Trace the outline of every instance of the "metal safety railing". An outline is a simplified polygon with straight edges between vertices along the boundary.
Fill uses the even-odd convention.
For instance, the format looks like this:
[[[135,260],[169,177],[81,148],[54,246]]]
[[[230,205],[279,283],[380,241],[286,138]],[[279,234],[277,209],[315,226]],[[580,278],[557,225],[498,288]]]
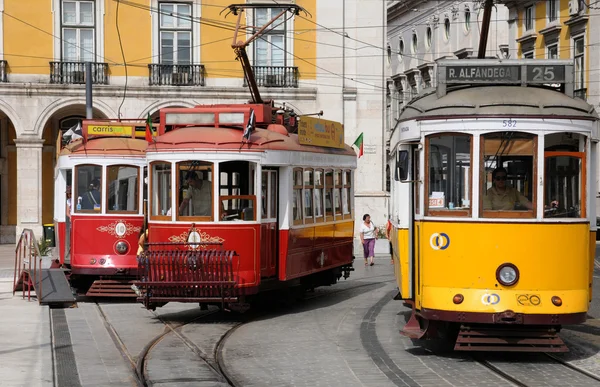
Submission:
[[[138,294],[138,300],[143,302],[147,308],[152,304],[174,301],[183,302],[220,302],[225,304],[237,301],[236,287],[237,283],[234,266],[234,258],[237,254],[233,251],[214,249],[186,249],[184,244],[149,244],[148,249],[138,257],[138,271],[139,279],[136,283]]]
[[[15,293],[20,283],[23,293],[23,300],[25,297],[26,290],[28,302],[31,298],[31,289],[33,286],[39,304],[42,299],[42,257],[39,250],[37,241],[33,232],[31,229],[23,229],[15,250],[15,266],[13,282],[13,296]]]
[[[157,64],[149,64],[149,85],[152,86],[156,85],[161,86],[205,86],[205,66],[193,64],[185,65]]]
[[[61,61],[59,62],[50,62],[50,83],[55,84],[85,84],[87,75],[86,72],[86,62],[81,62]],[[92,62],[92,83],[108,85],[108,63]]]
[[[298,88],[299,72],[298,67],[290,66],[251,66],[258,86],[263,87],[271,87],[294,88]],[[244,86],[247,86],[247,82],[244,77]]]

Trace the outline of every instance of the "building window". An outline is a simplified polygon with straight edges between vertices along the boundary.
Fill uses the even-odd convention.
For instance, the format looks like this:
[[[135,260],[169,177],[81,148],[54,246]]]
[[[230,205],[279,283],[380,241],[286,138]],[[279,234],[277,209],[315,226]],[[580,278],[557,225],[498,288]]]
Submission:
[[[526,7],[524,13],[524,25],[525,31],[529,31],[533,30],[534,26],[534,12],[533,5]]]
[[[405,45],[403,39],[400,39],[399,44],[399,54],[401,58],[403,56],[401,55],[405,55],[404,54]]]
[[[430,48],[432,43],[432,31],[431,27],[427,27],[426,34],[426,40],[427,48]]]
[[[558,5],[556,0],[548,0],[547,5],[547,12],[548,22],[550,23],[555,22],[558,18]]]
[[[552,44],[554,45],[549,45],[547,48],[547,59],[558,59],[558,45],[556,44]]]
[[[63,1],[61,4],[61,21],[62,43],[62,60],[76,62],[91,62],[95,61],[95,45],[94,41],[95,33],[94,1]]]
[[[469,32],[470,28],[471,16],[469,8],[465,9],[464,15],[465,21],[464,20],[465,25],[464,27],[466,32]]]
[[[533,59],[534,57],[534,52],[532,51],[527,51],[529,52],[524,52],[523,54],[523,58],[526,59]]]
[[[254,66],[287,66],[287,41],[286,37],[287,31],[287,21],[283,22],[289,16],[283,15],[266,29],[261,37],[254,41]],[[278,8],[256,8],[254,11],[254,26],[260,28],[270,21],[274,17],[278,15],[284,9]]]
[[[575,62],[575,73],[574,88],[576,92],[585,89],[585,73],[584,68],[585,64],[584,45],[584,40],[583,36],[575,38],[573,41],[574,47],[574,55],[573,55]]]
[[[449,18],[446,18],[444,21],[444,29],[445,39],[448,40],[449,40],[450,36],[450,26],[451,26]]]
[[[415,54],[417,53],[418,49],[418,37],[416,33],[413,33],[412,38],[412,53]]]
[[[387,55],[388,63],[391,64],[392,50],[390,45],[388,43],[387,48]]]
[[[161,64],[191,64],[192,30],[192,25],[191,21],[192,15],[192,8],[191,4],[183,3],[159,3],[160,15],[159,29],[160,49],[160,56]]]

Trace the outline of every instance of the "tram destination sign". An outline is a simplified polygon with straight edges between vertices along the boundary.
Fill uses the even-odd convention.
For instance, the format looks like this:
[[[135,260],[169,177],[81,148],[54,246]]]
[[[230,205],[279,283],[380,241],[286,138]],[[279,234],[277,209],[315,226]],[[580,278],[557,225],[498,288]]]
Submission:
[[[303,145],[307,145],[336,148],[345,148],[344,137],[344,128],[341,123],[324,119],[304,116],[305,117],[300,117],[298,124],[298,135],[299,143]]]
[[[526,83],[531,84],[542,83],[565,83],[565,65],[543,64],[537,65],[533,64],[519,65],[470,65],[466,64],[464,65],[451,65],[445,66],[445,84],[452,84],[484,83],[505,84],[515,84]]]

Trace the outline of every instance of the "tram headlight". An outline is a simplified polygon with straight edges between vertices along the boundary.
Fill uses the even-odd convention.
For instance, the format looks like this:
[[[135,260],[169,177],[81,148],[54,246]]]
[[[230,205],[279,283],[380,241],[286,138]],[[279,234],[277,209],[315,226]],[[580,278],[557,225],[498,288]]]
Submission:
[[[128,249],[128,247],[127,243],[123,241],[120,241],[116,244],[115,249],[119,254],[123,254],[127,253]]]
[[[502,285],[507,286],[512,286],[518,281],[519,277],[519,273],[518,269],[514,264],[506,263],[499,266],[496,272],[496,278]]]

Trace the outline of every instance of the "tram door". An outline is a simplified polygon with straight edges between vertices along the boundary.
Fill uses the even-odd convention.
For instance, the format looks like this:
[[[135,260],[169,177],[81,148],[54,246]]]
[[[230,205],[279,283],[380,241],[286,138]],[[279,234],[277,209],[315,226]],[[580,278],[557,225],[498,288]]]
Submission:
[[[407,144],[400,145],[396,154],[395,167],[395,180],[400,183],[396,185],[398,191],[393,199],[397,201],[398,230],[397,241],[394,247],[395,260],[399,262],[396,272],[401,298],[405,300],[414,300],[415,286],[415,262],[418,258],[418,232],[415,220],[415,203],[418,203],[419,153],[416,147]]]
[[[278,227],[277,211],[278,207],[277,199],[278,197],[278,170],[263,168],[262,173],[261,196],[261,208],[262,214],[261,219],[261,278],[277,276]]]

